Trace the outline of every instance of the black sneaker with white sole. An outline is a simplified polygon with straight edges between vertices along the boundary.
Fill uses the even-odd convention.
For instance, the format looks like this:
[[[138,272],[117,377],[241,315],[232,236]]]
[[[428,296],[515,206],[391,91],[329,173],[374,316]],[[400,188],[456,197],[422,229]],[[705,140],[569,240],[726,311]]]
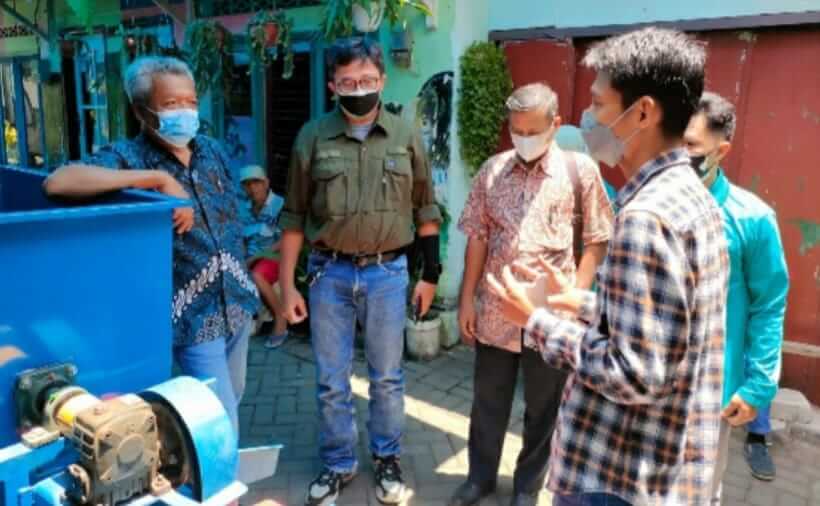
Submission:
[[[374,456],[374,471],[376,483],[376,496],[379,501],[384,504],[398,504],[404,500],[406,495],[407,489],[403,479],[398,456],[378,457]]]
[[[334,504],[342,489],[354,479],[356,475],[355,473],[338,473],[328,469],[323,469],[319,475],[310,483],[305,502],[305,506],[330,506]]]

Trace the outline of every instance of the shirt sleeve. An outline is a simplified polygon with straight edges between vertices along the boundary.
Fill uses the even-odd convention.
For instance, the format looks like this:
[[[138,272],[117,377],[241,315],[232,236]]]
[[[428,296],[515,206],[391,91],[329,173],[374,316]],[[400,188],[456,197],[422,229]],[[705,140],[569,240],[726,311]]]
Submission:
[[[607,278],[602,293],[609,311],[594,325],[559,318],[545,309],[538,309],[530,318],[525,333],[525,344],[538,350],[549,365],[574,371],[577,378],[586,386],[615,402],[623,404],[649,404],[670,394],[679,379],[676,373],[691,344],[689,337],[691,325],[689,301],[693,297],[687,287],[691,275],[683,245],[671,230],[655,216],[645,212],[631,212],[619,218],[621,225],[616,232],[610,254]]]
[[[279,219],[279,225],[282,230],[304,231],[311,200],[312,188],[311,169],[310,165],[312,156],[311,149],[312,143],[309,139],[308,126],[306,125],[297,136],[292,152],[288,171],[287,188],[284,206]]]
[[[577,158],[582,188],[583,226],[583,241],[584,245],[596,244],[608,241],[612,235],[613,211],[597,165],[589,156],[578,153]]]
[[[458,223],[458,228],[467,236],[476,239],[485,243],[489,241],[490,229],[490,221],[487,214],[487,183],[489,166],[486,162],[475,178]]]
[[[780,375],[783,329],[789,280],[785,257],[775,215],[769,214],[756,220],[752,241],[743,255],[743,266],[749,297],[749,314],[745,342],[746,380],[737,391],[738,395],[754,407],[759,408],[767,406],[775,396]]]
[[[417,226],[429,222],[442,222],[442,217],[435,199],[433,184],[432,171],[424,148],[420,137],[417,132],[412,135],[411,145],[413,172],[413,179],[412,200],[414,212],[414,220]]]

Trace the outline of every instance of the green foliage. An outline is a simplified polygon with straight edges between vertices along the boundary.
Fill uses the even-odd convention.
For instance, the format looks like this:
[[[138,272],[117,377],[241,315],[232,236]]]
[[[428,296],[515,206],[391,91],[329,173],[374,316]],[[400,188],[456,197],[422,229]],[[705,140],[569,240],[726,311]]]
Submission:
[[[362,7],[372,16],[379,14],[379,9],[384,8],[384,16],[391,25],[397,25],[402,19],[401,12],[404,7],[409,7],[427,15],[432,15],[427,6],[419,0],[326,0],[321,27],[321,31],[327,41],[331,41],[337,38],[351,36],[354,32],[352,17],[352,5],[358,5]]]
[[[505,102],[514,87],[507,65],[503,49],[490,42],[475,42],[467,49],[460,59],[461,77],[461,87],[457,113],[459,138],[462,158],[466,163],[471,175],[475,174],[485,160],[495,153],[499,142],[501,127],[506,117]]]
[[[199,19],[188,24],[185,35],[185,55],[195,79],[198,94],[203,94],[210,90],[222,89],[226,80],[231,77],[233,64],[232,57],[232,35],[224,26],[214,20],[206,19]]]
[[[292,76],[294,67],[294,56],[291,44],[291,36],[293,28],[293,19],[286,17],[284,10],[272,9],[270,10],[261,10],[252,18],[247,27],[248,38],[251,46],[252,62],[268,66],[278,59],[280,52],[284,52],[284,66],[282,77],[288,79]],[[277,33],[275,38],[270,37],[274,26]]]

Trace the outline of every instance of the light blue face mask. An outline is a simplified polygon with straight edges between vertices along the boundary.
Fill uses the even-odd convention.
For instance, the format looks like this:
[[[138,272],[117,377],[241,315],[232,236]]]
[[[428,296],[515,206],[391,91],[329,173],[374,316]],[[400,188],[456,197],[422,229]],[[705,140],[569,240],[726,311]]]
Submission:
[[[185,147],[195,136],[199,130],[200,124],[197,109],[176,109],[156,112],[152,111],[157,117],[159,122],[159,128],[155,130],[158,136],[167,143],[177,147]]]
[[[584,110],[579,126],[592,158],[611,167],[618,165],[623,157],[626,145],[640,129],[636,130],[625,139],[621,140],[613,133],[613,128],[638,102],[636,101],[619,115],[611,124],[607,125],[599,123],[594,113],[589,109]]]

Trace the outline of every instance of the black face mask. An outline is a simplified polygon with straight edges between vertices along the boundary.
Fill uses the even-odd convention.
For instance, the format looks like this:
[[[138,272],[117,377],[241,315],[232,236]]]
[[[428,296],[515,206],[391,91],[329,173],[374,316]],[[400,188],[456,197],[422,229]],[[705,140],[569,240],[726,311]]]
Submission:
[[[703,164],[705,161],[707,155],[690,155],[691,165],[695,171],[698,176],[702,178],[708,173],[708,167],[705,171],[703,168]]]
[[[338,96],[340,105],[344,110],[351,115],[359,117],[365,116],[373,110],[378,105],[380,98],[380,92],[374,92],[368,94],[359,96],[349,95],[342,95]]]

